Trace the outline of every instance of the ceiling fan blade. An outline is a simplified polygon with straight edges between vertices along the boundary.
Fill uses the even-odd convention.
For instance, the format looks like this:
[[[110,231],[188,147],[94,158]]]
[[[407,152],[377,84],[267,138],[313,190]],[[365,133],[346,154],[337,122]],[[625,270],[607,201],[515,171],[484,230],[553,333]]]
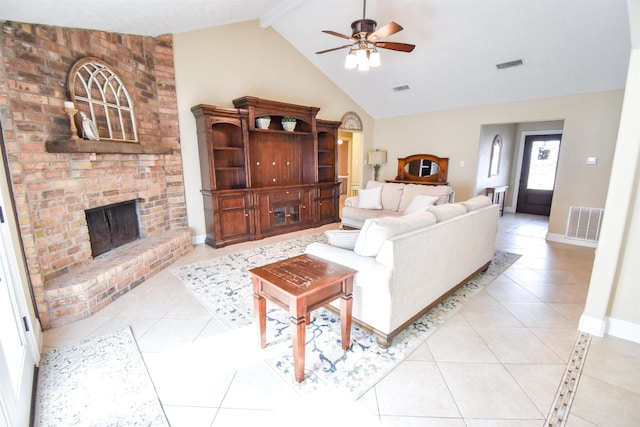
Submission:
[[[352,44],[347,44],[349,45],[345,45],[338,47],[329,49],[316,52],[314,53],[318,54],[321,54],[329,52],[346,48],[352,46]]]
[[[367,37],[368,40],[373,42],[375,40],[384,38],[403,30],[403,27],[398,24],[394,22],[390,22],[372,33]]]
[[[352,36],[347,35],[339,33],[334,31],[328,30],[322,30],[322,32],[332,35],[350,40],[353,40]]]
[[[405,52],[409,52],[414,51],[415,45],[411,44],[392,42],[376,42],[373,43],[375,47],[380,48]]]

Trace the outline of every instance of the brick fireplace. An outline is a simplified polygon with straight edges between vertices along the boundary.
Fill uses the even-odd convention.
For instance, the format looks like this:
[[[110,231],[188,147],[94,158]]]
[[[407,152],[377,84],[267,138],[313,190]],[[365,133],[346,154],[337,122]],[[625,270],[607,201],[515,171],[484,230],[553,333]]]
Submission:
[[[33,299],[43,328],[58,326],[92,315],[192,249],[191,234],[187,226],[174,78],[172,36],[146,37],[3,21],[0,37],[0,117],[3,133],[2,138],[30,281]],[[67,74],[77,59],[91,56],[106,62],[122,77],[135,102],[140,143],[79,142],[70,141],[69,119],[62,108],[67,97]],[[140,238],[94,257],[92,253],[85,210],[134,200],[137,209]]]

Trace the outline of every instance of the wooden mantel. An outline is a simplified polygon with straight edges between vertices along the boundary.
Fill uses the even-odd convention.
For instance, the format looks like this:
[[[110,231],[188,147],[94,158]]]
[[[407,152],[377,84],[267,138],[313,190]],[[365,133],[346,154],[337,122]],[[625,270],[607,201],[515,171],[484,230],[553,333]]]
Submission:
[[[156,154],[160,155],[167,154],[173,154],[173,148],[165,146],[156,146],[142,145],[135,143],[131,143],[108,141],[94,141],[79,139],[69,139],[65,140],[55,140],[46,142],[46,151],[50,153],[85,153],[108,154]]]

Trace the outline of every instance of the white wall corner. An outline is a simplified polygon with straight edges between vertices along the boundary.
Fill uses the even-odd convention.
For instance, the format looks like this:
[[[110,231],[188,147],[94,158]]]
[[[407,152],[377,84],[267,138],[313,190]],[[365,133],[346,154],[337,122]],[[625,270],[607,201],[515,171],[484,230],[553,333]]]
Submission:
[[[637,343],[640,343],[640,325],[635,323],[630,322],[623,320],[612,318],[607,318],[607,322],[606,334]]]
[[[196,235],[192,237],[192,241],[194,245],[203,244],[204,244],[206,239],[206,235]]]
[[[588,333],[595,336],[602,337],[607,329],[607,318],[603,319],[590,316],[583,314],[580,319],[578,329],[583,332]]]
[[[547,233],[546,240],[555,242],[587,247],[597,248],[597,242],[581,240],[577,239],[570,239],[561,234],[555,233]]]

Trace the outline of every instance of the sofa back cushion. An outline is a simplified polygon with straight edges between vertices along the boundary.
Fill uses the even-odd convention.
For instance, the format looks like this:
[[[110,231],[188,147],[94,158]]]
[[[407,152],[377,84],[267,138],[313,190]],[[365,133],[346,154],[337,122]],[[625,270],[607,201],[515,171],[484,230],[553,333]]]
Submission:
[[[484,195],[480,195],[469,199],[465,201],[460,202],[466,209],[469,212],[479,209],[483,207],[489,206],[493,203],[490,198]]]
[[[458,203],[445,203],[447,204],[436,205],[429,208],[429,212],[433,214],[438,222],[445,221],[467,213],[466,208],[462,204]]]
[[[452,187],[445,185],[436,185],[438,186],[415,184],[405,184],[404,188],[398,209],[404,213],[416,195],[426,195],[437,196],[438,198],[435,203],[436,204],[448,203],[452,191]]]
[[[428,211],[429,208],[434,205],[434,203],[438,200],[438,196],[433,196],[420,194],[415,196],[409,205],[404,212],[404,214],[411,214],[411,213]]]
[[[367,182],[366,188],[369,189],[373,188],[382,187],[381,199],[382,209],[394,211],[398,211],[401,199],[403,194],[404,184],[398,183],[384,183],[376,181],[371,180]]]
[[[355,243],[354,252],[359,255],[364,256],[376,256],[380,250],[385,240],[394,236],[401,234],[420,228],[427,227],[436,223],[436,219],[434,215],[429,212],[417,212],[409,215],[386,217],[374,218],[366,219]]]

